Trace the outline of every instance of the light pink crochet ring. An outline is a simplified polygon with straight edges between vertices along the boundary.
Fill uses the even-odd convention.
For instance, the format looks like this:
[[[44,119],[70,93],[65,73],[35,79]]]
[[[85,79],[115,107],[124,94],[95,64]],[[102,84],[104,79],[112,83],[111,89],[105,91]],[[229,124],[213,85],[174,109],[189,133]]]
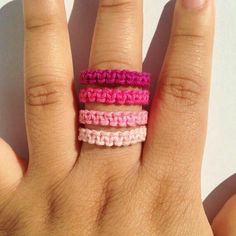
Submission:
[[[78,139],[81,141],[86,142],[90,144],[95,144],[101,146],[109,146],[107,147],[115,146],[119,147],[123,146],[127,146],[141,142],[145,141],[147,133],[147,129],[146,126],[141,126],[141,127],[130,130],[124,131],[110,132],[104,131],[100,131],[82,128],[79,128],[79,135]]]
[[[80,90],[79,96],[80,102],[85,103],[89,103],[93,102],[99,103],[112,104],[125,105],[123,104],[132,105],[147,105],[149,102],[149,91],[147,90],[140,90],[120,89],[100,88],[84,88]]]
[[[133,127],[142,125],[146,125],[148,120],[148,112],[143,110],[144,111],[134,112],[107,112],[103,111],[85,110],[80,110],[79,119],[79,120],[81,124],[94,125],[109,126],[114,127]]]

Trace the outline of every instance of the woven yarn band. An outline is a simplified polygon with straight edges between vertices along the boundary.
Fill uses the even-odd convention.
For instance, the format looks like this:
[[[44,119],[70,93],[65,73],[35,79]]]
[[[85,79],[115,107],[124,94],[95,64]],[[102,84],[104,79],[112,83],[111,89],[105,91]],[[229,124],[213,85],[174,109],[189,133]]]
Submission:
[[[147,88],[150,86],[150,75],[149,73],[133,71],[123,70],[86,70],[81,72],[80,77],[80,83],[83,84],[89,84],[110,85],[114,85],[133,86],[137,86]]]
[[[140,127],[135,129],[124,131],[110,132],[104,131],[100,131],[83,128],[79,128],[79,135],[78,139],[81,141],[86,142],[90,144],[95,144],[101,146],[109,146],[107,147],[115,146],[119,147],[122,146],[127,146],[141,142],[145,141],[147,133],[147,129],[144,125]]]
[[[132,105],[147,105],[149,102],[149,91],[147,90],[131,90],[125,89],[127,90],[120,89],[100,88],[84,88],[80,90],[79,97],[81,103],[90,103],[94,102],[99,103],[112,104],[125,105],[123,104]]]
[[[134,112],[108,112],[104,111],[84,110],[80,110],[79,116],[79,120],[81,124],[96,125],[106,126],[117,127],[133,127],[142,125],[146,125],[148,120],[148,112],[146,111]]]

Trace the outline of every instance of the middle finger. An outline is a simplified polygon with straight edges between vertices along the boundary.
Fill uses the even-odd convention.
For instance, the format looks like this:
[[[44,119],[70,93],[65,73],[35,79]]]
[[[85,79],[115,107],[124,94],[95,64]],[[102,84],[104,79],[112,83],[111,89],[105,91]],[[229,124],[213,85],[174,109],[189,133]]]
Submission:
[[[91,50],[89,68],[92,69],[125,69],[135,71],[141,71],[142,67],[142,4],[142,0],[100,0],[92,46]],[[138,162],[141,154],[141,144],[137,144],[132,146],[117,148],[109,148],[83,143],[80,159],[80,162],[85,161],[85,163],[89,160],[93,159],[102,160],[111,163],[117,163],[116,160],[119,160],[119,169],[124,167],[121,166],[129,167]],[[84,107],[89,110],[106,111],[139,111],[143,108],[138,105],[131,105],[127,106],[123,105],[108,105],[93,103],[88,103]],[[89,127],[100,130],[105,128],[99,127],[93,127],[89,126]],[[115,129],[107,128],[110,131]],[[112,165],[109,164],[109,168],[110,170]],[[115,164],[115,168],[117,171],[117,165]]]

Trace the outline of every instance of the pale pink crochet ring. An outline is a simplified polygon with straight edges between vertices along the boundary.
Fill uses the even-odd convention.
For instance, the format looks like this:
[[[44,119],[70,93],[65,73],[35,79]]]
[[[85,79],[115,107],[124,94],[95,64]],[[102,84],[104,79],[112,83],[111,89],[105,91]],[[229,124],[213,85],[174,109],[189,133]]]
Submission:
[[[109,85],[113,85],[132,86],[137,86],[147,88],[150,86],[150,74],[145,72],[141,72],[125,70],[93,70],[89,69],[91,70],[86,70],[81,72],[80,77],[80,83],[83,84],[90,84]]]
[[[137,126],[146,125],[148,120],[148,112],[143,110],[144,111],[134,112],[108,112],[104,111],[84,110],[80,110],[79,115],[79,121],[81,124],[94,125],[108,126],[115,127],[133,127]]]
[[[142,126],[131,130],[114,132],[100,131],[83,128],[79,128],[79,135],[78,139],[81,141],[86,142],[90,144],[95,144],[101,146],[106,146],[110,147],[115,146],[119,147],[123,146],[127,146],[145,141],[147,133],[147,129],[146,126]]]
[[[144,90],[138,89],[140,90],[121,89],[101,88],[84,88],[80,90],[79,97],[81,103],[95,103],[93,102],[100,103],[110,104],[125,105],[123,104],[130,105],[147,105],[149,102],[149,97],[150,95],[148,90]]]

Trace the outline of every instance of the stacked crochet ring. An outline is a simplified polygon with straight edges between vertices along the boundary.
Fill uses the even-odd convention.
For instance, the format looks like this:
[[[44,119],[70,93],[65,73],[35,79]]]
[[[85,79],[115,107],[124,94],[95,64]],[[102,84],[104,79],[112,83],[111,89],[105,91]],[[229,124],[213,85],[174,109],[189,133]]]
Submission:
[[[149,93],[148,89],[150,85],[150,74],[143,72],[137,72],[125,70],[86,70],[81,73],[80,78],[80,83],[84,85],[91,85],[106,86],[108,87],[87,87],[80,90],[79,97],[81,103],[97,103],[121,105],[147,105],[149,102]],[[104,146],[127,146],[145,141],[147,132],[146,125],[148,121],[148,112],[144,110],[137,112],[110,112],[90,110],[80,110],[79,119],[80,124],[88,125],[105,126],[120,128],[125,127],[133,127],[135,128],[123,131],[110,132],[101,130],[93,130],[86,128],[79,128],[79,140],[90,144],[94,144]],[[127,88],[113,88],[107,86],[125,86]],[[139,87],[139,89],[129,89],[130,86],[135,87]]]

